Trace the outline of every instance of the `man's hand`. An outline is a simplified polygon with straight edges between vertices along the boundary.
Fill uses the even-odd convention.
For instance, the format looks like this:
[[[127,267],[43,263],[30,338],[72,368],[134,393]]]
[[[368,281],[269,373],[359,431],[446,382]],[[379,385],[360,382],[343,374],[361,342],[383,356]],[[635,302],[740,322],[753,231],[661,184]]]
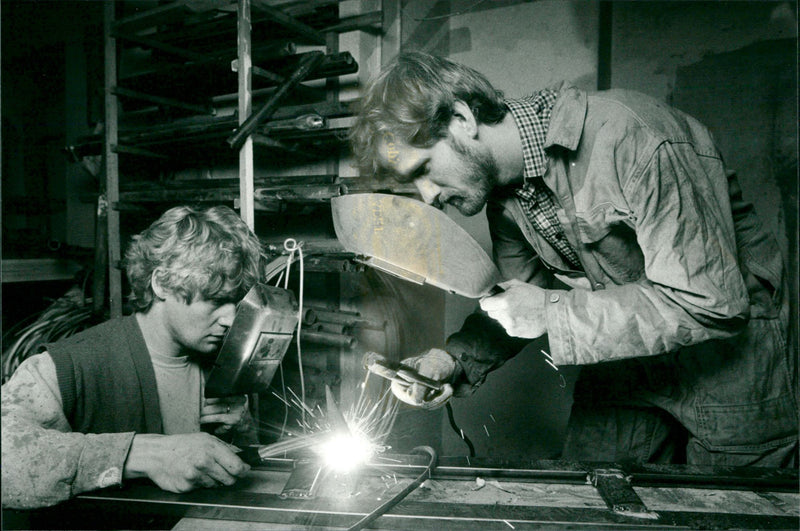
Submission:
[[[139,434],[135,435],[124,466],[123,477],[128,479],[148,476],[157,486],[165,490],[178,493],[187,492],[199,487],[213,487],[223,485],[230,485],[249,471],[250,467],[237,456],[233,447],[205,432],[175,435]]]
[[[547,332],[544,313],[545,297],[545,292],[542,288],[517,280],[511,280],[498,284],[506,290],[497,295],[480,299],[480,306],[490,317],[498,321],[510,336],[534,339],[543,335]]]
[[[224,435],[241,424],[248,418],[247,411],[247,395],[219,398],[211,398],[205,399],[200,416],[200,425],[215,423],[220,425],[212,430],[215,435],[220,436]]]
[[[424,354],[403,360],[402,363],[413,368],[421,375],[437,381],[446,382],[440,391],[436,391],[417,383],[404,383],[396,380],[392,382],[391,389],[398,399],[410,405],[427,409],[435,409],[445,404],[453,394],[453,388],[450,382],[457,368],[457,363],[451,355],[441,349],[432,349]]]

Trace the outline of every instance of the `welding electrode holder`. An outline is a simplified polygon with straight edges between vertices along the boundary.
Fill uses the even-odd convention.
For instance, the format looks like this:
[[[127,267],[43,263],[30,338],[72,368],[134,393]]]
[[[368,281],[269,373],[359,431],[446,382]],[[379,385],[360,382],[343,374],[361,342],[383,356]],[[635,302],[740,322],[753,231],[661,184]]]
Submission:
[[[443,383],[432,379],[422,375],[414,368],[400,362],[389,360],[383,356],[374,352],[368,352],[364,355],[362,363],[366,370],[391,381],[396,381],[405,385],[416,383],[435,391],[441,391],[444,385]]]

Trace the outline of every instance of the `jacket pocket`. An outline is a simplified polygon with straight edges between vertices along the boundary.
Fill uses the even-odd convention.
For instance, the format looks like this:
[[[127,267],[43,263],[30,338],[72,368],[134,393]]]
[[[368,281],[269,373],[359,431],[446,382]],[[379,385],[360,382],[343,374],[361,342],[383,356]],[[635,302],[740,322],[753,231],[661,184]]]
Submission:
[[[622,284],[638,281],[644,276],[644,256],[638,244],[633,226],[633,215],[618,209],[609,204],[605,204],[592,210],[589,216],[578,218],[579,237],[586,250],[590,251],[605,274],[617,284]]]
[[[632,213],[616,207],[610,203],[605,203],[594,206],[591,210],[576,215],[579,233],[579,237],[583,243],[588,244],[595,243],[605,237],[616,227],[622,225],[632,229],[635,218]]]
[[[723,405],[697,405],[698,432],[696,436],[707,450],[746,453],[758,451],[781,445],[787,438],[797,440],[797,414],[792,400],[787,394],[774,398],[752,403]]]

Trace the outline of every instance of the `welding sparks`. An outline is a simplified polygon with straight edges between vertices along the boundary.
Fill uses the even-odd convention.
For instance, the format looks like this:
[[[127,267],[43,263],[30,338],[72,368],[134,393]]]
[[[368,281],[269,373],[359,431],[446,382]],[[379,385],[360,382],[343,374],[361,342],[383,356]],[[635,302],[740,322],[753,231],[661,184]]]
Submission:
[[[330,418],[318,405],[312,408],[304,404],[290,388],[291,399],[285,399],[276,393],[272,394],[289,407],[305,411],[306,415],[304,423],[300,423],[301,433],[288,432],[289,437],[270,446],[274,451],[270,450],[270,455],[277,455],[295,450],[309,449],[319,456],[326,467],[336,472],[345,473],[351,471],[368,462],[376,455],[386,450],[384,443],[390,433],[395,421],[399,403],[393,399],[390,389],[384,389],[377,399],[365,392],[366,380],[358,399],[349,410],[339,415],[344,418],[344,426]]]
[[[333,433],[323,442],[313,448],[321,457],[327,467],[337,472],[349,472],[369,461],[376,452],[376,446],[366,435],[350,432],[352,433]]]

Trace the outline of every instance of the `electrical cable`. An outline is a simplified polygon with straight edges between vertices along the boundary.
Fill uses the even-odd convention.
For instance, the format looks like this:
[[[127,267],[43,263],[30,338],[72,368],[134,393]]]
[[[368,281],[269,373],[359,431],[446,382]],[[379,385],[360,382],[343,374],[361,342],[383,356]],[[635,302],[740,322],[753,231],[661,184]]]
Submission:
[[[91,319],[91,308],[86,304],[87,300],[79,288],[74,287],[44,310],[34,315],[35,319],[31,323],[29,317],[22,321],[26,326],[15,326],[7,333],[3,335],[3,344],[14,342],[2,352],[2,382],[5,383],[12,375],[20,364],[29,357],[37,353],[43,345],[72,335],[88,327]]]
[[[298,318],[296,338],[296,342],[301,390],[301,409],[302,427],[305,433],[306,427],[306,407],[305,409],[306,397],[304,374],[302,360],[301,335],[303,309],[304,289],[304,258],[302,248],[302,244],[298,244],[295,239],[289,238],[284,241],[284,249],[290,253],[287,260],[284,288],[288,289],[289,276],[291,264],[294,258],[296,252],[299,257],[299,272],[298,313]]]
[[[446,407],[448,418],[451,428],[460,436],[467,446],[469,450],[469,457],[475,457],[475,451],[474,446],[471,440],[463,432],[458,426],[455,420],[452,405],[447,401]]]
[[[427,479],[431,477],[432,472],[436,465],[437,455],[435,450],[428,446],[418,446],[413,449],[411,453],[420,453],[424,452],[430,455],[430,462],[422,473],[404,489],[357,522],[353,526],[349,527],[347,531],[357,531],[362,529],[384,514],[390,509],[402,501],[406,496],[420,485]]]

